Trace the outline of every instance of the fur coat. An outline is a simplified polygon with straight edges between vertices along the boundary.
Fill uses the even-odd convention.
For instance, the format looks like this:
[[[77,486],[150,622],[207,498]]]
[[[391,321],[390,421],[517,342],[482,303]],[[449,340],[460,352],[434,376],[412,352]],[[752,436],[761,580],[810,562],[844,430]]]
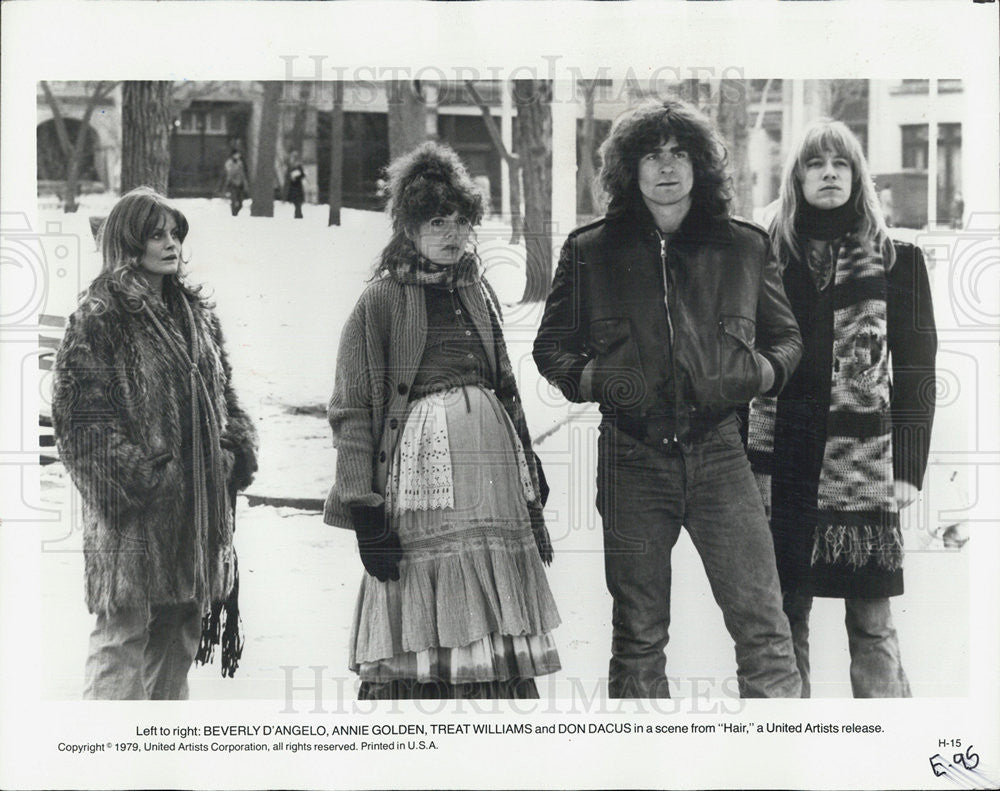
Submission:
[[[162,328],[185,350],[199,349],[197,364],[210,406],[218,417],[219,436],[213,444],[210,432],[201,431],[204,457],[219,456],[226,486],[216,497],[226,499],[222,513],[201,536],[195,526],[195,461],[193,445],[191,371],[170,349],[144,308],[134,310],[114,291],[105,310],[90,298],[72,315],[56,360],[52,418],[60,455],[82,497],[87,606],[92,613],[197,600],[203,608],[226,597],[233,585],[234,557],[231,499],[251,482],[256,466],[256,430],[234,394],[220,324],[211,309],[197,296],[175,285],[167,301],[150,307]],[[194,327],[189,327],[182,299],[189,303]]]

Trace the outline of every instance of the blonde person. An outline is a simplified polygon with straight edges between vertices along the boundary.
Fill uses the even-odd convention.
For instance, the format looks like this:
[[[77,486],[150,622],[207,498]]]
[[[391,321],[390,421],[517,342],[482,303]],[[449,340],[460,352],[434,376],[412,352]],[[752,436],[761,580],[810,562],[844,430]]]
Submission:
[[[802,333],[804,350],[798,367],[777,399],[758,399],[752,404],[749,437],[750,456],[770,511],[776,555],[804,696],[810,696],[809,617],[813,596],[843,599],[850,657],[850,678],[854,697],[908,697],[910,693],[888,600],[903,593],[903,548],[898,511],[913,502],[924,479],[935,406],[934,388],[936,339],[929,280],[920,248],[889,239],[877,195],[858,140],[844,124],[825,120],[810,128],[787,162],[771,237],[786,293]]]

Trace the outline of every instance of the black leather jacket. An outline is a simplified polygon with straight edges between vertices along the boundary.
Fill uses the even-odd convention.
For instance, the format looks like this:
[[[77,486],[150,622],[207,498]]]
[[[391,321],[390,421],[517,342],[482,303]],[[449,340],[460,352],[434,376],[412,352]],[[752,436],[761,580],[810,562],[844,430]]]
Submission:
[[[690,212],[680,228],[669,237],[658,232],[644,206],[641,210],[604,218],[572,232],[564,245],[533,352],[539,371],[572,402],[597,401],[603,414],[647,442],[685,440],[714,425],[758,394],[762,379],[758,354],[769,359],[776,377],[770,395],[778,394],[799,361],[802,345],[798,327],[787,301],[766,233],[756,225],[732,218],[709,219]]]

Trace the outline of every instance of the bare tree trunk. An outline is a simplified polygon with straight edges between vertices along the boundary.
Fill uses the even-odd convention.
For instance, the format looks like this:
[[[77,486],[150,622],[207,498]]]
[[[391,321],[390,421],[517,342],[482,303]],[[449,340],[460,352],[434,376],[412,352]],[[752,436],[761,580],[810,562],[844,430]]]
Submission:
[[[280,116],[280,102],[284,84],[279,81],[264,81],[263,86],[264,90],[259,130],[255,174],[251,191],[251,217],[274,217],[275,162]]]
[[[465,86],[470,96],[479,108],[486,128],[495,149],[508,165],[508,173],[511,202],[511,215],[512,233],[509,244],[516,244],[520,240],[523,229],[523,219],[521,213],[520,161],[517,156],[508,151],[502,140],[502,136],[490,111],[489,107],[478,92],[472,81],[465,81]]]
[[[734,196],[733,213],[752,218],[753,205],[752,196],[752,178],[750,170],[749,156],[748,87],[745,79],[723,79],[720,84],[716,120],[719,132],[727,145],[732,172]]]
[[[110,93],[114,86],[114,82],[97,82],[89,93],[82,120],[75,139],[71,142],[60,105],[46,81],[40,81],[46,101],[52,112],[58,141],[65,165],[65,193],[63,197],[64,213],[73,213],[78,209],[77,198],[79,172],[83,154],[90,132],[89,123],[96,105]]]
[[[519,160],[515,157],[516,166],[508,167],[508,180],[510,193],[511,213],[510,218],[512,229],[510,244],[517,244],[523,236],[524,230],[524,217],[522,209],[521,173]]]
[[[170,115],[172,82],[166,81],[125,81],[123,85],[122,106],[122,152],[121,191],[124,193],[138,186],[148,186],[163,194],[167,194],[170,162],[170,136],[172,119]]]
[[[595,124],[594,113],[595,93],[597,85],[597,80],[581,80],[579,84],[583,92],[585,111],[580,139],[580,164],[577,177],[577,206],[584,211],[593,215],[600,211],[600,200],[594,165],[595,151]]]
[[[343,151],[344,125],[343,102],[343,83],[336,80],[333,84],[333,106],[330,125],[330,162],[328,196],[329,200],[329,210],[328,225],[340,225],[341,221],[342,196],[343,188]]]
[[[410,81],[388,81],[385,83],[388,105],[388,132],[390,161],[410,151],[426,139],[426,109],[418,86]]]
[[[514,80],[514,102],[518,115],[515,140],[520,160],[525,203],[526,284],[522,302],[542,301],[546,296],[551,280],[552,257],[551,221],[552,163],[552,122],[551,113],[552,83],[546,80]]]
[[[291,135],[291,145],[286,151],[294,151],[299,153],[300,157],[304,155],[304,149],[305,130],[311,90],[309,82],[302,82],[299,87],[298,103],[296,104]]]

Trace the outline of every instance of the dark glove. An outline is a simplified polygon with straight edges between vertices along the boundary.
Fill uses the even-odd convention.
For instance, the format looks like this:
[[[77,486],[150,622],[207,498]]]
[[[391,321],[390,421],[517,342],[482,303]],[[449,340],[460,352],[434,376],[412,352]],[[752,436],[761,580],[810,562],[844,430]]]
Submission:
[[[543,508],[546,504],[550,493],[550,488],[548,484],[539,457],[532,449],[531,454],[534,460],[539,488],[539,496]]]
[[[384,505],[375,507],[361,506],[351,506],[351,513],[362,562],[367,572],[382,582],[389,580],[399,581],[398,566],[402,556],[402,551],[398,535],[391,530],[386,522]]]
[[[539,555],[545,565],[551,565],[553,558],[553,549],[551,541],[544,519],[542,508],[539,505],[529,504],[528,508],[532,532],[534,537]]]

